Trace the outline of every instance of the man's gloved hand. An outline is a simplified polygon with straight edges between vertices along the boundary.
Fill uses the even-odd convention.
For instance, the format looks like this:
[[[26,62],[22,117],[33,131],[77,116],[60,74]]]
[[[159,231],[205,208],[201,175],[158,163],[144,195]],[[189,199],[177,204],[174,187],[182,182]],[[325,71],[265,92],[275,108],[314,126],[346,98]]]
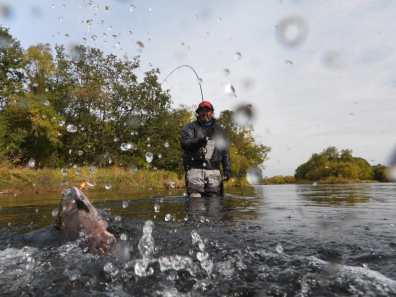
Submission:
[[[203,138],[199,138],[201,139],[198,139],[197,144],[199,147],[203,147],[207,145],[207,140]]]
[[[230,179],[231,175],[231,171],[224,171],[224,181],[228,181]]]

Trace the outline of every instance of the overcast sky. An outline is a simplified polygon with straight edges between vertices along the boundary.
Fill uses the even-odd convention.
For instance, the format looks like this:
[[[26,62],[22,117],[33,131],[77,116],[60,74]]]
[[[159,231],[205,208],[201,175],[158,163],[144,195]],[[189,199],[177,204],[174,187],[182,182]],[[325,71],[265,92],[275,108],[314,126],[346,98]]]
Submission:
[[[234,109],[241,104],[253,104],[255,115],[253,122],[257,141],[272,148],[263,175],[293,175],[297,166],[307,161],[312,153],[320,152],[329,146],[336,146],[339,150],[348,148],[353,150],[353,155],[364,158],[372,164],[386,164],[396,142],[393,123],[396,119],[396,46],[396,0],[363,1],[359,0],[243,0],[239,1],[135,0],[49,0],[0,0],[0,23],[10,29],[12,35],[19,40],[24,48],[38,43],[65,44],[67,49],[78,43],[99,48],[106,52],[128,57],[141,56],[140,79],[144,72],[153,67],[161,69],[160,82],[178,66],[185,64],[192,66],[201,78],[204,98],[214,105],[216,114],[225,109]],[[197,105],[202,99],[195,74],[187,67],[177,70],[163,85],[163,89],[170,89],[175,108],[180,104]],[[235,89],[235,96],[228,95],[224,89],[230,83]],[[89,27],[82,23],[91,19],[93,24]],[[143,43],[143,50],[136,47],[137,42]]]

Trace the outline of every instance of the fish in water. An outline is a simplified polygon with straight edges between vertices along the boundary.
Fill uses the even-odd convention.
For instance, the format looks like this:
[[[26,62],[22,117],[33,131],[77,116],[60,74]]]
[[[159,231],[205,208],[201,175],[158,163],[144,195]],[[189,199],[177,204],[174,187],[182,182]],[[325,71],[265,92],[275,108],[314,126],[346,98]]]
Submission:
[[[116,241],[114,235],[107,231],[108,223],[103,217],[100,210],[96,209],[91,202],[80,190],[75,187],[71,187],[63,190],[61,200],[59,206],[57,221],[55,222],[55,226],[62,234],[65,241],[73,241],[79,239],[83,234],[84,238],[82,241],[83,248],[87,247],[92,252],[107,253],[113,251]]]

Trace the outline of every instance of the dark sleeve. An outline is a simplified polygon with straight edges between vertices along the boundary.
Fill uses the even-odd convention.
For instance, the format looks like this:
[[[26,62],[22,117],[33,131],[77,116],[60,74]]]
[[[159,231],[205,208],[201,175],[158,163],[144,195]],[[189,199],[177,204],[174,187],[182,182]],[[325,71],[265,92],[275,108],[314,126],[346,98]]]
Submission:
[[[196,136],[196,132],[193,123],[190,123],[185,126],[184,127],[181,133],[181,137],[180,140],[181,146],[184,151],[193,151],[199,148],[198,142],[199,138],[197,137]]]
[[[231,171],[231,162],[229,149],[228,148],[224,150],[223,149],[222,155],[222,159],[223,171]]]

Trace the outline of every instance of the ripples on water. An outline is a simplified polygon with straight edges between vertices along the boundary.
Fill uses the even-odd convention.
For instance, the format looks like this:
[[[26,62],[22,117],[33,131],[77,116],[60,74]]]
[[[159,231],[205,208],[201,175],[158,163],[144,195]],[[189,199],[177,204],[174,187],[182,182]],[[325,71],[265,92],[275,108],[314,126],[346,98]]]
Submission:
[[[116,256],[98,256],[81,250],[77,242],[58,245],[53,227],[48,227],[54,220],[50,213],[59,203],[60,195],[0,196],[0,293],[8,295],[55,296],[69,295],[82,296],[319,296],[396,296],[395,219],[395,184],[311,185],[262,186],[227,189],[225,198],[187,198],[182,196],[182,191],[117,192],[113,191],[86,193],[94,205],[112,214],[108,230],[115,235],[119,243]],[[145,265],[138,248],[143,232],[143,226],[148,219],[155,223],[151,236],[155,242],[155,247]],[[123,208],[125,200],[129,205]],[[123,217],[119,221],[114,216]]]

